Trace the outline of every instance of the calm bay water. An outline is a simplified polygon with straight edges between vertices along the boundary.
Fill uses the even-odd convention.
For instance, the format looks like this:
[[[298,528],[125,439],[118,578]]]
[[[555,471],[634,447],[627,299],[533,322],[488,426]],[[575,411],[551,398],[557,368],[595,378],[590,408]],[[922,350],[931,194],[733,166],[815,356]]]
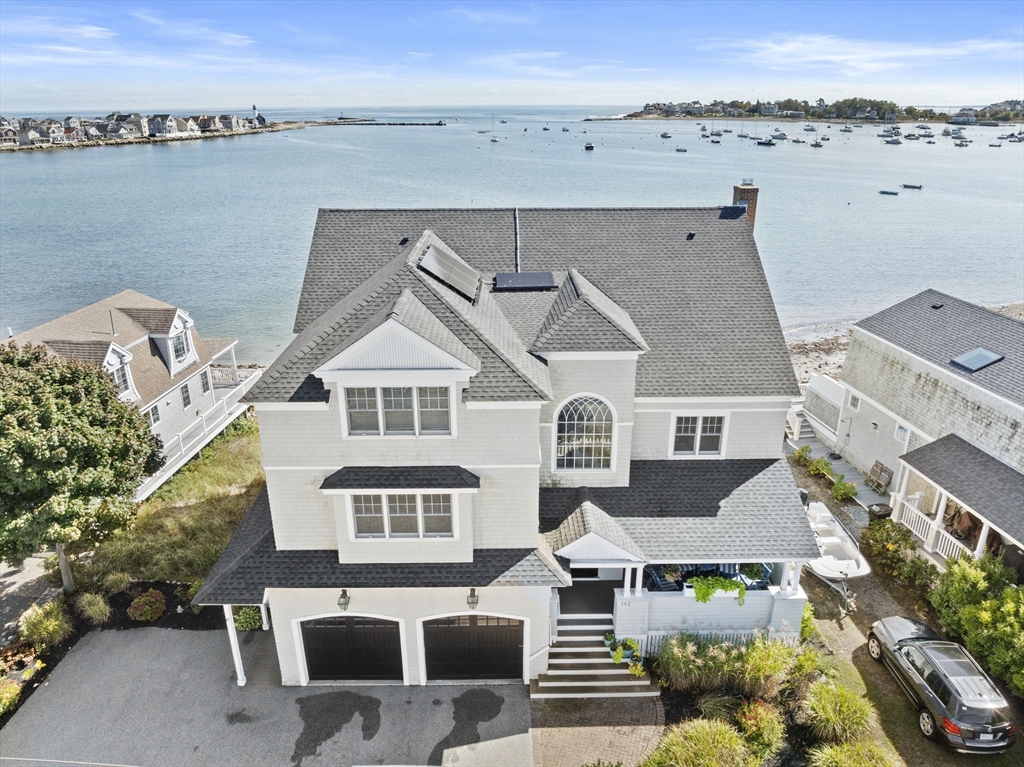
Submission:
[[[949,138],[884,146],[870,124],[849,135],[820,127],[832,139],[821,149],[791,144],[763,148],[735,134],[756,129],[753,123],[715,121],[715,127],[732,129],[717,146],[699,138],[699,123],[688,121],[581,122],[588,115],[616,113],[608,108],[516,108],[344,111],[385,120],[446,120],[447,127],[317,127],[270,134],[168,144],[0,155],[0,329],[24,330],[125,288],[133,288],[188,309],[205,336],[239,336],[239,359],[268,363],[288,341],[318,207],[622,206],[710,206],[731,203],[732,184],[751,177],[760,188],[755,235],[784,326],[863,316],[930,286],[979,303],[1024,301],[1024,144],[986,145],[1004,129],[969,127],[970,148],[955,148]],[[265,110],[270,119],[324,119],[338,109]],[[897,197],[878,195],[903,183],[924,185],[923,191],[901,190]],[[489,143],[492,113],[509,124],[494,124],[499,144]],[[811,140],[798,124],[783,129]],[[595,152],[583,152],[587,139],[597,144]],[[761,121],[761,135],[777,123]]]

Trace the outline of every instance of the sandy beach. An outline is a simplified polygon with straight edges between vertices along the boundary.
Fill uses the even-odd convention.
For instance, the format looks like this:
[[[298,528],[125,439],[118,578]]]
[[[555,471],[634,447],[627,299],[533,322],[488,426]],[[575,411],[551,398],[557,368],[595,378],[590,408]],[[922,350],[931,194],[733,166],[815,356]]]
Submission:
[[[852,327],[856,320],[838,320],[783,329],[798,381],[802,384],[808,382],[811,374],[826,375],[835,379],[839,377],[849,344]],[[1024,301],[1014,303],[993,305],[987,308],[1024,322]]]

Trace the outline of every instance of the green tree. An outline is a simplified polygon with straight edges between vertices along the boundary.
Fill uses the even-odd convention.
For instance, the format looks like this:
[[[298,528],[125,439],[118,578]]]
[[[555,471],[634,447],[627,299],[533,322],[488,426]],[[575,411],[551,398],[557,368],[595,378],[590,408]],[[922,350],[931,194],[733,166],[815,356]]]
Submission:
[[[125,525],[135,512],[132,497],[144,474],[156,471],[162,465],[159,440],[152,435],[144,417],[137,408],[120,400],[112,378],[97,366],[49,355],[43,346],[0,344],[0,559],[15,565],[44,546],[56,545],[65,593],[75,589],[67,554],[68,545],[79,547],[100,541]]]

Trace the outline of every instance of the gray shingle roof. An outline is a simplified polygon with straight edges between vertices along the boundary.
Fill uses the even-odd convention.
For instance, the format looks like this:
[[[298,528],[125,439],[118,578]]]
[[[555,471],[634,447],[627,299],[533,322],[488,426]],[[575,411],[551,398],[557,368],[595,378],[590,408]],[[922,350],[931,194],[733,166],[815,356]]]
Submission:
[[[638,548],[636,552],[649,561],[690,562],[734,562],[815,559],[819,554],[787,462],[779,458],[712,461],[631,461],[629,487],[595,487],[540,490],[541,532],[549,534],[557,530],[586,500],[598,506]]]
[[[642,558],[644,553],[615,520],[589,500],[585,500],[560,526],[546,536],[552,550],[557,551],[584,536],[592,532],[630,553]]]
[[[796,396],[798,389],[775,309],[746,215],[731,207],[674,209],[518,209],[522,270],[563,272],[576,268],[631,319],[651,350],[638,360],[636,396]],[[430,229],[471,266],[485,274],[515,269],[514,210],[508,209],[373,210],[319,210],[295,324],[300,333],[367,281],[381,266],[400,255],[402,239],[415,240]],[[512,306],[517,299],[498,295],[494,306]],[[524,349],[535,339],[522,336],[520,346]]]
[[[262,602],[265,588],[405,588],[515,586],[542,586],[555,587],[567,585],[567,574],[551,569],[558,566],[549,554],[530,549],[475,549],[473,562],[371,564],[367,563],[346,564],[338,562],[338,550],[276,550],[268,497],[265,488],[254,503],[194,599],[193,604],[257,604]]]
[[[322,490],[345,489],[443,489],[454,490],[480,487],[480,478],[468,470],[458,466],[349,466],[341,469],[327,477],[320,486]]]
[[[969,380],[985,389],[1024,406],[1024,322],[1012,318],[937,291],[929,289],[862,320],[854,326],[876,335],[956,376]],[[983,347],[1006,356],[1003,360],[973,374],[951,364],[950,360],[978,347]],[[938,310],[931,307],[937,304],[943,304]]]
[[[989,520],[1020,543],[1024,543],[1024,475],[956,435],[950,434],[901,456],[903,461],[975,511]]]

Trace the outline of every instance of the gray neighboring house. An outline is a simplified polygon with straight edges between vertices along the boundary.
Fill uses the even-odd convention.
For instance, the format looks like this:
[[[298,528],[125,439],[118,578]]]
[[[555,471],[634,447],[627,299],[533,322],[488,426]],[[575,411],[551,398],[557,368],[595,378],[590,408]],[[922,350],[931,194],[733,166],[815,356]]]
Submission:
[[[197,605],[258,605],[272,629],[277,661],[285,686],[357,680],[416,685],[486,680],[531,682],[534,697],[657,696],[657,685],[612,662],[600,636],[611,630],[653,652],[664,637],[683,629],[740,640],[766,630],[786,639],[796,639],[806,597],[799,584],[800,564],[819,555],[782,448],[787,409],[798,388],[752,232],[753,185],[735,189],[734,205],[685,209],[543,209],[319,210],[295,322],[296,337],[244,399],[257,410],[267,484],[195,598]],[[702,604],[682,581],[664,577],[676,567],[689,577],[719,573],[749,583],[743,606],[727,591]],[[246,680],[231,618],[227,619],[239,685]]]
[[[144,500],[248,407],[239,401],[258,378],[261,371],[236,368],[234,350],[237,339],[201,338],[188,312],[132,290],[127,290],[12,337],[19,344],[43,345],[53,354],[98,365],[111,374],[123,400],[137,405],[163,443],[166,465],[158,473],[145,479],[135,499]]]
[[[934,290],[927,290],[856,323],[839,382],[813,375],[805,395],[804,414],[819,439],[867,475],[876,462],[892,471],[891,498],[893,518],[913,531],[923,549],[941,568],[947,559],[965,553],[980,557],[985,550],[1003,549],[1006,562],[1024,575],[1024,323]]]

